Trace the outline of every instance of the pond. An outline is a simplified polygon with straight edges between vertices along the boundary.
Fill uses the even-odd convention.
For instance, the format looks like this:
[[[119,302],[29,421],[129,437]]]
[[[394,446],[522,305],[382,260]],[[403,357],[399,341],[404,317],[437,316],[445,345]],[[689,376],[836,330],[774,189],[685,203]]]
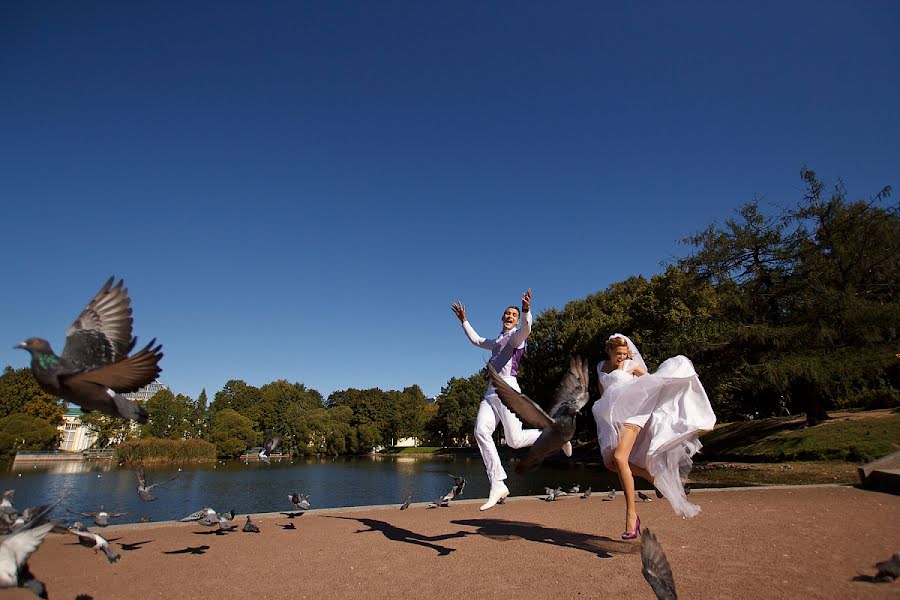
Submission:
[[[144,503],[136,494],[134,471],[109,460],[30,463],[17,462],[0,475],[0,490],[16,489],[15,505],[19,508],[62,500],[52,513],[52,518],[71,521],[81,518],[66,511],[93,512],[100,504],[109,512],[126,512],[127,516],[111,521],[115,523],[137,522],[142,516],[157,521],[181,518],[208,505],[222,512],[234,508],[239,515],[294,510],[287,496],[294,491],[309,495],[313,508],[392,504],[400,504],[410,495],[413,502],[429,502],[447,493],[452,485],[451,474],[466,477],[467,483],[462,499],[485,498],[490,490],[484,467],[478,455],[469,458],[393,456],[372,456],[275,460],[271,463],[228,461],[205,465],[188,465],[180,469],[170,466],[146,467],[148,484],[176,477],[173,481],[152,490],[158,501]],[[523,476],[516,475],[511,464],[505,465],[509,474],[507,484],[513,496],[543,494],[544,488],[561,486],[566,489],[575,484],[604,492],[619,485],[616,475],[598,467],[565,462],[547,464]]]

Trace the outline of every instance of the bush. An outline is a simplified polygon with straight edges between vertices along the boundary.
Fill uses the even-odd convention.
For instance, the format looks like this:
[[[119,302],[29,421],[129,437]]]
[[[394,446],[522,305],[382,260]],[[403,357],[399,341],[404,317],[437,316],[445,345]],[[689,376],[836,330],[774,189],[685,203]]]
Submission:
[[[153,438],[148,438],[137,440],[125,441],[116,448],[117,459],[128,465],[136,465],[140,463],[192,463],[215,462],[216,458],[216,445],[202,440],[176,440]]]

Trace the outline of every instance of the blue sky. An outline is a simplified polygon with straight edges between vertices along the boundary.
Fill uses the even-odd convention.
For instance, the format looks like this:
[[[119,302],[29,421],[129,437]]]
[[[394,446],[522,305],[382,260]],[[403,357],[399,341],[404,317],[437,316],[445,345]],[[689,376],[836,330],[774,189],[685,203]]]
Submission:
[[[133,297],[136,336],[164,343],[163,382],[195,398],[204,386],[211,396],[231,377],[259,385],[282,377],[328,393],[347,387],[397,389],[416,383],[432,396],[453,376],[467,376],[483,366],[486,354],[468,344],[448,304],[465,301],[474,327],[485,336],[499,332],[501,311],[531,286],[536,313],[595,292],[634,274],[652,275],[689,250],[677,241],[731,215],[737,206],[757,196],[774,205],[791,204],[801,196],[800,168],[806,164],[829,182],[842,177],[852,198],[872,196],[885,185],[900,185],[900,4],[886,0],[861,3],[481,2],[4,2],[0,7],[0,192],[2,196],[4,281],[0,302],[0,365],[26,366],[27,354],[10,347],[30,336],[46,337],[61,352],[65,329],[110,274],[124,277]]]

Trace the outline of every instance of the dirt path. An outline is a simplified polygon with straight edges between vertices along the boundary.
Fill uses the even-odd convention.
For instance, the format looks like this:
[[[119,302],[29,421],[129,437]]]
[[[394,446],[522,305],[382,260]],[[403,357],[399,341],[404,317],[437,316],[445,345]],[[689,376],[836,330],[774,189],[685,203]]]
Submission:
[[[72,536],[51,535],[31,560],[31,570],[47,584],[51,600],[85,594],[96,599],[117,598],[313,599],[464,598],[535,598],[549,594],[572,598],[654,598],[640,574],[639,543],[618,540],[623,527],[624,502],[621,495],[608,503],[596,495],[586,500],[570,497],[550,504],[534,498],[518,498],[482,514],[478,501],[455,502],[449,508],[429,510],[418,504],[403,512],[394,507],[313,511],[291,520],[280,514],[255,517],[263,533],[214,535],[198,525],[169,523],[117,526],[104,530],[123,557],[115,564],[74,543]],[[641,521],[656,533],[670,558],[680,598],[900,598],[900,582],[878,585],[851,581],[855,575],[873,572],[872,565],[900,550],[900,497],[846,487],[821,487],[695,491],[691,497],[704,511],[691,521],[675,517],[665,500],[639,504]],[[0,598],[34,598],[22,590],[0,592]]]

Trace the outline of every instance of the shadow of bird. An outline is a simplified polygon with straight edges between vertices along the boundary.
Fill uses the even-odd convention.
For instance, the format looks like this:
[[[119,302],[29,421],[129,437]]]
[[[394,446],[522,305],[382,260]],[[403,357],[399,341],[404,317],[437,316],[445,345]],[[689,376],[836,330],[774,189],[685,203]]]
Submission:
[[[281,527],[286,530],[295,530],[296,528],[295,524],[293,523],[290,523],[286,524],[277,524]]]
[[[859,581],[873,583],[884,583],[893,581],[900,577],[900,554],[894,553],[890,559],[876,563],[875,567],[877,571],[876,575],[872,576],[868,575],[859,575],[853,578],[854,581]]]
[[[164,551],[161,553],[170,555],[179,554],[191,554],[196,555],[205,554],[205,552],[211,548],[207,545],[202,545],[197,547],[188,547],[180,550],[170,551]]]
[[[137,550],[141,549],[142,545],[152,542],[154,540],[148,540],[132,543],[120,543],[118,544],[123,551],[130,551]]]

